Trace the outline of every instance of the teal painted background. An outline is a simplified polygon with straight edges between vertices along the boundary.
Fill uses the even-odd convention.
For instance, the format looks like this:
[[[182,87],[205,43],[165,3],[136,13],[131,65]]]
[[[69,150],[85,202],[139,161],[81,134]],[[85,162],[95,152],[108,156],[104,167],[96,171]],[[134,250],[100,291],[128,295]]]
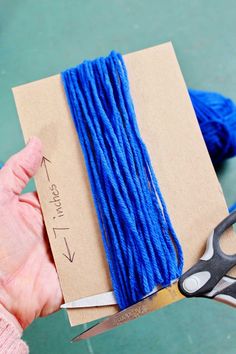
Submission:
[[[58,73],[64,69],[78,63],[84,59],[107,54],[112,48],[125,53],[151,46],[170,40],[173,42],[187,85],[194,88],[220,91],[236,100],[236,44],[236,22],[235,18],[236,4],[234,0],[152,0],[148,1],[130,0],[23,0],[0,0],[0,130],[0,159],[5,160],[13,153],[23,146],[23,139],[11,91],[11,87]],[[209,354],[236,353],[236,310],[211,301],[194,299],[175,304],[89,341],[71,345],[68,340],[78,333],[83,327],[70,328],[66,316],[62,311],[47,318],[35,321],[24,333],[24,339],[28,342],[32,354],[59,354],[82,353],[110,354],[114,353],[125,354],[143,354],[156,353],[179,354]],[[218,173],[228,204],[233,203],[236,199],[236,159],[232,159],[225,164],[223,169]],[[27,189],[34,188],[33,183]]]

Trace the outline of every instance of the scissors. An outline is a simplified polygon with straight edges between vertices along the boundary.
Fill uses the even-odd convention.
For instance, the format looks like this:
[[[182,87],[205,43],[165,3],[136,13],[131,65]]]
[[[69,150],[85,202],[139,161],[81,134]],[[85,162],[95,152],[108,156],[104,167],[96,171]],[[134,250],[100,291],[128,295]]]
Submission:
[[[220,239],[224,232],[236,222],[236,211],[234,211],[218,224],[207,240],[205,252],[198,262],[182,275],[179,279],[175,281],[169,286],[165,288],[156,287],[153,291],[140,301],[129,307],[109,317],[103,321],[83,332],[78,336],[72,339],[72,342],[77,342],[83,339],[87,339],[112,329],[122,324],[158,309],[166,305],[174,302],[186,297],[200,297],[213,299],[236,307],[236,278],[227,275],[228,271],[236,265],[236,254],[230,255],[225,254],[221,248],[220,243]],[[77,308],[113,305],[117,304],[113,291],[108,292],[84,298],[63,304],[60,308]]]

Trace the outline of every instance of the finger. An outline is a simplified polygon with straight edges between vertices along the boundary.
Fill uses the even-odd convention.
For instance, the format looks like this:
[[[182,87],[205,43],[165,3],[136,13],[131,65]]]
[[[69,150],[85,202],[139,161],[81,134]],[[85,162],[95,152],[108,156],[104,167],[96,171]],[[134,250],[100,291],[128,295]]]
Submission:
[[[36,212],[38,221],[39,221],[40,225],[44,225],[43,217],[41,208],[37,193],[36,191],[32,192],[26,193],[20,195],[18,199],[19,201],[20,202],[26,206],[31,209],[31,213],[32,213],[32,209]]]
[[[36,173],[41,163],[42,159],[42,146],[41,142],[37,137],[32,137],[26,147],[18,153],[12,156],[6,163],[0,172],[0,179],[2,187],[6,188],[16,194],[20,194],[25,187],[29,181]]]
[[[28,192],[30,193],[26,193],[19,195],[18,200],[20,203],[21,210],[24,210],[26,217],[27,215],[27,220],[29,223],[28,225],[30,229],[34,230],[35,235],[43,240],[44,238],[46,242],[47,237],[46,230],[40,205],[38,197],[37,192]]]
[[[30,205],[35,209],[39,211],[41,214],[41,208],[37,193],[36,191],[33,192],[25,193],[19,196],[19,201],[26,203]]]

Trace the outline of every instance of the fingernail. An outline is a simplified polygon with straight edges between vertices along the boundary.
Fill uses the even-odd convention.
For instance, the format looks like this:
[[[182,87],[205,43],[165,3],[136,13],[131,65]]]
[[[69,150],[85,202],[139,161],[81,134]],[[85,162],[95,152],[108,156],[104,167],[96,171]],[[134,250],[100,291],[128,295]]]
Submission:
[[[42,145],[41,140],[38,138],[34,136],[32,137],[28,140],[27,145],[36,144],[40,146]]]
[[[40,139],[34,136],[30,138],[27,145],[27,146],[31,147],[29,148],[35,152],[33,153],[42,154],[43,146],[42,148],[42,143]]]
[[[26,145],[30,145],[33,139],[34,138],[30,137]]]

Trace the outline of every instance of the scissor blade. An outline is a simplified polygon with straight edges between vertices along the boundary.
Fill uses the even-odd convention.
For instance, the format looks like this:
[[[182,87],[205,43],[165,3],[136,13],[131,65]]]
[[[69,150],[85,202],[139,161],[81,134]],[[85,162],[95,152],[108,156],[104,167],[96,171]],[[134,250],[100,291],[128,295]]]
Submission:
[[[113,305],[117,304],[113,290],[109,292],[103,293],[83,298],[82,298],[78,300],[66,303],[61,305],[61,308],[82,308],[89,307],[104,306]]]
[[[172,303],[177,301],[185,297],[179,291],[177,282],[168,287],[163,289],[153,294],[148,297],[124,310],[113,315],[108,318],[102,322],[90,328],[76,337],[72,339],[72,342],[77,342],[97,335],[114,328],[129,321],[154,311],[171,303]]]

